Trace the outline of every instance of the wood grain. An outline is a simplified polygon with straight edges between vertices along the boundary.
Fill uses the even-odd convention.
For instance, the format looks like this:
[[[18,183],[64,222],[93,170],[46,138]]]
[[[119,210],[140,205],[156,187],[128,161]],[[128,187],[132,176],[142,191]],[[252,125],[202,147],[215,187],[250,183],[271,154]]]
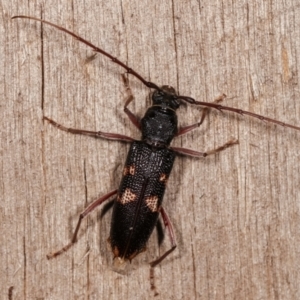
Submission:
[[[149,282],[149,262],[169,247],[168,237],[158,248],[156,232],[149,242],[148,251],[138,257],[130,264],[126,276],[112,271],[112,255],[105,242],[109,234],[110,210],[103,216],[100,209],[87,218],[80,232],[77,244],[63,255],[48,262],[46,254],[61,247],[68,242],[75,227],[79,213],[96,198],[117,187],[128,145],[69,134],[42,122],[42,117],[47,116],[69,127],[116,132],[138,138],[139,134],[122,112],[125,93],[120,74],[124,71],[99,54],[92,60],[93,52],[72,38],[45,25],[25,20],[9,20],[14,15],[30,15],[43,18],[72,30],[113,54],[158,85],[169,84],[177,88],[181,94],[209,102],[224,92],[228,97],[223,103],[300,126],[299,82],[300,8],[297,1],[204,1],[96,1],[43,1],[3,0],[0,4],[2,14],[0,19],[1,125],[0,245],[1,299],[7,299],[11,285],[13,299],[148,299],[153,297]],[[239,138],[239,145],[207,159],[178,158],[169,185],[164,205],[174,225],[179,248],[155,270],[158,299],[300,299],[299,285],[300,279],[300,204],[299,187],[300,177],[299,132],[228,113],[211,112],[202,127],[176,140],[173,145],[202,151],[214,148],[233,138]],[[136,98],[130,108],[141,116],[149,104],[148,89],[130,76],[130,83]],[[201,109],[184,105],[179,114],[181,124],[186,125],[198,121]]]

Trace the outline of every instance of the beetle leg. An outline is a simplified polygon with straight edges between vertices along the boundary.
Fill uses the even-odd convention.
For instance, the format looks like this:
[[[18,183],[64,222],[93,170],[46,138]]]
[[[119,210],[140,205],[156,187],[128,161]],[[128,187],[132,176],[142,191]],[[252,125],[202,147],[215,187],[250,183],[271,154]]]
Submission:
[[[202,110],[202,113],[200,121],[194,124],[179,128],[178,132],[177,132],[176,136],[179,136],[187,133],[193,130],[198,127],[202,124],[210,109],[208,107],[204,107]],[[212,103],[218,103],[222,101],[226,96],[227,95],[223,94],[222,95],[215,99]]]
[[[98,199],[93,202],[80,214],[78,222],[72,238],[70,243],[68,244],[60,250],[49,254],[47,256],[48,260],[49,259],[53,258],[65,252],[75,243],[77,239],[77,235],[81,224],[82,219],[95,209],[96,207],[100,205],[107,200],[112,196],[116,194],[118,190],[116,189]]]
[[[150,265],[150,282],[151,288],[154,292],[154,296],[158,295],[155,284],[154,267],[156,266],[164,259],[173,251],[174,251],[177,246],[175,232],[174,234],[173,226],[166,212],[163,207],[160,207],[160,212],[165,226],[168,230],[171,243],[172,247],[161,256],[157,259],[151,262]]]
[[[126,89],[127,95],[124,107],[124,111],[127,115],[132,123],[140,130],[141,130],[140,118],[135,115],[129,110],[127,106],[134,100],[134,97],[130,87],[128,79],[125,75],[126,74],[122,74],[122,78]]]
[[[201,152],[190,149],[177,147],[169,147],[177,153],[181,155],[189,156],[194,157],[205,157],[209,155],[215,154],[228,148],[239,143],[237,139],[232,139],[223,145],[215,149],[205,152]]]
[[[49,122],[54,126],[55,126],[61,130],[71,133],[76,134],[86,135],[97,138],[101,138],[105,139],[112,140],[127,142],[132,142],[135,140],[132,138],[124,135],[113,133],[108,133],[100,131],[89,131],[80,129],[68,128],[64,126],[59,124],[53,120],[49,118],[44,116],[43,119],[48,121]]]
[[[165,226],[168,230],[171,243],[172,247],[161,256],[157,259],[151,262],[150,264],[151,268],[153,268],[157,265],[164,259],[173,251],[174,251],[177,246],[175,234],[173,228],[173,226],[166,212],[162,206],[160,209],[160,212]]]

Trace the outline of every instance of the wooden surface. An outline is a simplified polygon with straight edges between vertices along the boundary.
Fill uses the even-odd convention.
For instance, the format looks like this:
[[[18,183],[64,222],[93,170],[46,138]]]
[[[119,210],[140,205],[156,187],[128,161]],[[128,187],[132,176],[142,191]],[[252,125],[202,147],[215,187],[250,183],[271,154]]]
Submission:
[[[44,1],[2,0],[0,22],[1,125],[0,246],[1,299],[7,299],[11,285],[13,299],[149,299],[153,297],[149,282],[149,262],[170,246],[167,236],[159,249],[155,232],[150,239],[147,252],[137,257],[128,267],[128,274],[120,275],[112,270],[112,254],[107,245],[111,210],[102,216],[100,208],[88,217],[81,230],[77,244],[68,252],[48,262],[46,254],[61,247],[68,242],[75,227],[79,213],[93,200],[118,186],[128,145],[69,134],[41,121],[44,115],[71,127],[116,132],[138,138],[139,134],[122,112],[124,89],[120,74],[125,71],[100,55],[91,60],[92,51],[72,38],[54,29],[32,21],[10,20],[11,16],[19,14],[41,17],[68,28],[108,51],[157,84],[169,84],[177,88],[181,94],[209,102],[224,92],[228,97],[223,104],[258,113],[300,126],[299,50],[300,46],[300,9],[298,1],[164,1],[111,1]],[[228,113],[211,112],[201,128],[178,139],[172,144],[202,151],[214,148],[233,138],[239,139],[239,145],[207,159],[178,158],[166,193],[164,206],[173,222],[178,242],[177,250],[155,270],[158,299],[300,299],[300,204],[299,187],[300,177],[299,132]],[[130,81],[136,100],[129,108],[141,116],[150,103],[147,88],[131,76]],[[201,112],[199,108],[185,106],[179,111],[180,124],[185,125],[198,121]]]

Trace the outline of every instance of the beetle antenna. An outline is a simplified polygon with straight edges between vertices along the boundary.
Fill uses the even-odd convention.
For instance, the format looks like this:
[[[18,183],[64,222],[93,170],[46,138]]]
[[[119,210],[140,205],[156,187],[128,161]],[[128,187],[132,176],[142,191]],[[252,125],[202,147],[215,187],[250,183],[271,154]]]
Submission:
[[[211,103],[199,101],[187,96],[178,96],[178,98],[191,104],[204,106],[209,107],[216,109],[220,111],[229,111],[242,115],[247,115],[251,117],[256,118],[262,121],[267,121],[265,122],[273,123],[279,125],[283,127],[288,127],[300,131],[300,127],[289,124],[267,117],[254,113],[247,111],[239,109],[221,105],[216,103]]]
[[[12,19],[16,19],[18,18],[34,20],[49,25],[74,37],[74,38],[90,47],[96,52],[100,53],[110,59],[115,63],[121,66],[127,73],[131,74],[141,81],[144,85],[150,88],[156,89],[158,92],[162,90],[155,83],[145,80],[140,74],[118,59],[105,51],[89,42],[78,35],[62,27],[48,21],[34,17],[21,15],[19,16],[13,16]],[[258,114],[243,110],[226,106],[221,105],[216,103],[211,103],[199,101],[187,96],[177,96],[177,99],[180,99],[191,104],[209,107],[216,109],[220,111],[230,111],[242,115],[247,115],[251,117],[256,118],[262,121],[266,121],[272,123],[285,127],[288,127],[300,131],[300,127],[289,124],[267,117]]]
[[[12,19],[17,19],[17,18],[34,20],[51,26],[72,36],[79,41],[85,44],[90,47],[96,52],[98,52],[109,58],[115,63],[119,65],[126,70],[127,73],[131,74],[140,80],[143,84],[149,88],[152,88],[161,91],[161,90],[155,83],[145,80],[142,76],[117,58],[108,53],[102,49],[94,45],[90,42],[84,39],[78,35],[62,27],[48,21],[34,17],[28,16],[18,15],[20,16],[13,16]]]

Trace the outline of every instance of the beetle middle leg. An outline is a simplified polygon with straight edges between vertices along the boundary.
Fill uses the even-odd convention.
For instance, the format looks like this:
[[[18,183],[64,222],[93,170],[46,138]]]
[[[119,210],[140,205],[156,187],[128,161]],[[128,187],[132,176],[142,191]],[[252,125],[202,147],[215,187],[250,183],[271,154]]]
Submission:
[[[136,139],[131,138],[131,137],[115,133],[110,133],[99,131],[91,131],[79,129],[71,128],[66,127],[49,118],[44,116],[43,119],[48,121],[51,124],[59,129],[73,134],[77,134],[86,135],[97,138],[101,138],[111,140],[126,142],[132,142]]]
[[[171,147],[177,154],[194,157],[205,157],[209,155],[215,154],[228,148],[239,143],[240,142],[236,139],[232,139],[223,145],[215,149],[210,150],[205,152],[201,152],[194,150],[185,148],[177,147]]]

